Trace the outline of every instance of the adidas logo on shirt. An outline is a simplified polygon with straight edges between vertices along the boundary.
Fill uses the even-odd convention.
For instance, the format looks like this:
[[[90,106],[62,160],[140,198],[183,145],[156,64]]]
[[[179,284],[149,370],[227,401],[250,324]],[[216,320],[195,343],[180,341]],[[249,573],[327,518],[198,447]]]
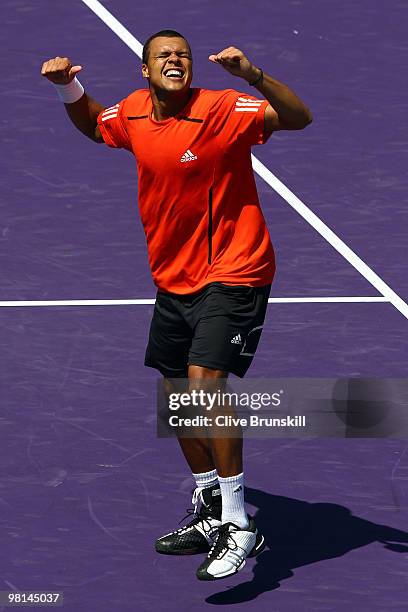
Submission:
[[[238,97],[235,104],[235,112],[257,112],[260,107],[262,103],[262,100],[250,99],[251,98]]]
[[[105,121],[112,118],[116,118],[118,114],[119,110],[119,103],[111,107],[105,109],[102,113],[102,121]]]
[[[231,343],[238,344],[242,344],[242,340],[240,334],[238,334],[232,338]]]
[[[190,149],[188,149],[182,156],[180,160],[180,162],[184,163],[185,162],[192,161],[197,159],[197,156],[192,153]]]

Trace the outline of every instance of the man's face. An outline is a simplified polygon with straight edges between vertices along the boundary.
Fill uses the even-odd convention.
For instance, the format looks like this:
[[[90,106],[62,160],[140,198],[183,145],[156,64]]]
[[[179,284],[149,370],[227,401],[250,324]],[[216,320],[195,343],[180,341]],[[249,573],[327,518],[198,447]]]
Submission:
[[[157,37],[151,41],[148,56],[147,64],[142,64],[142,72],[143,76],[149,78],[151,86],[155,89],[165,90],[169,92],[179,92],[188,89],[192,80],[192,57],[187,42],[182,38],[177,38]]]

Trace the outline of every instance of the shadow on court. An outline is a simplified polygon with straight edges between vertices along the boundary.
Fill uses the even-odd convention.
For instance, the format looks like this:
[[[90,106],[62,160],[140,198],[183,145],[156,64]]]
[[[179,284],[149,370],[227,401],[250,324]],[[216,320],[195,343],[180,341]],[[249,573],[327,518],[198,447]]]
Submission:
[[[274,590],[280,587],[280,582],[293,576],[293,570],[298,567],[341,556],[355,549],[377,541],[383,544],[388,550],[399,553],[408,553],[408,532],[381,525],[353,516],[348,508],[332,503],[312,503],[270,494],[253,488],[246,488],[246,501],[259,509],[255,515],[257,526],[264,535],[269,549],[259,555],[253,569],[253,579],[249,582],[241,583],[228,590],[211,595],[205,601],[211,604],[224,605],[251,601],[264,592]]]

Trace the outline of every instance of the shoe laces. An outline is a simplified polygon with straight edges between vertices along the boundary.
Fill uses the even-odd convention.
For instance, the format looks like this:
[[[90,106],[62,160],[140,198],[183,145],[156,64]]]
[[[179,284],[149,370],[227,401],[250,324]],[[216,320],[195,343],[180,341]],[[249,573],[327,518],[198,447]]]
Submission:
[[[239,529],[232,523],[225,523],[218,528],[218,532],[217,537],[208,555],[209,558],[220,557],[223,555],[226,549],[232,550],[236,550],[240,548],[234,539],[233,535]],[[233,529],[229,530],[232,525]]]
[[[192,503],[194,507],[186,509],[187,514],[179,521],[179,525],[180,524],[191,517],[193,517],[191,521],[186,525],[177,531],[182,531],[187,528],[199,522],[202,522],[204,530],[210,532],[214,528],[209,521],[205,513],[206,507],[203,499],[202,492],[204,489],[204,487],[197,487],[193,492],[192,499]],[[198,508],[201,501],[201,507],[199,510]]]
[[[204,487],[196,487],[193,492],[192,499],[192,503],[194,507],[194,511],[197,515],[197,512],[198,506],[200,502],[204,503],[203,497],[202,493],[204,489]]]

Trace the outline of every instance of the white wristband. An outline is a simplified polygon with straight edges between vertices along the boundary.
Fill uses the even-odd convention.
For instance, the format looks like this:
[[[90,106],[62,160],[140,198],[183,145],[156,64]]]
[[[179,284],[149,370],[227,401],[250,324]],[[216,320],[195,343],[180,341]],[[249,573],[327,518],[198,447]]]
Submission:
[[[84,88],[76,77],[68,84],[53,84],[57,91],[59,97],[62,102],[69,104],[73,103],[79,100],[83,96],[84,92]]]

